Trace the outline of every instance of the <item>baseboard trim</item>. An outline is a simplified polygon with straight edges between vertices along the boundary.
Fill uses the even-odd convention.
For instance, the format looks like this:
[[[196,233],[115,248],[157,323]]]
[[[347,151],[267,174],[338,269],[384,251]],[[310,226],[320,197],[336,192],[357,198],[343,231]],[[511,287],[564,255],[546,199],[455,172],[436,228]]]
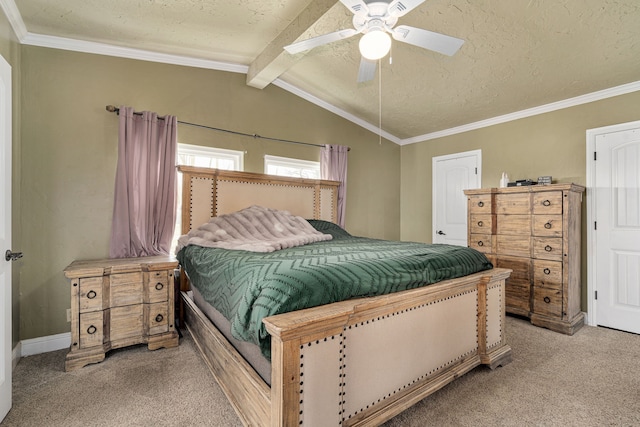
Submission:
[[[21,357],[44,353],[63,349],[69,347],[71,342],[71,333],[68,332],[55,335],[40,337],[32,339],[22,340],[16,347],[21,347],[20,356]]]
[[[15,370],[16,366],[18,363],[21,357],[21,349],[22,345],[21,342],[18,342],[12,351],[12,371]]]

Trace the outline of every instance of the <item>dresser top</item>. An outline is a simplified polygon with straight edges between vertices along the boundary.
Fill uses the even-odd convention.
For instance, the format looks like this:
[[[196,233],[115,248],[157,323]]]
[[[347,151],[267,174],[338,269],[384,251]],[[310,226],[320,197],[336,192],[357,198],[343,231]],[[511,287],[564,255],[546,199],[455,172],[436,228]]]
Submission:
[[[177,268],[178,263],[176,259],[170,256],[154,256],[152,257],[128,258],[100,259],[96,260],[77,260],[71,263],[64,271],[66,278],[91,277],[122,273],[142,271],[152,271],[165,270]]]
[[[581,193],[585,191],[585,187],[574,183],[558,183],[560,184],[540,185],[518,186],[499,188],[488,188],[464,190],[465,195],[486,194],[522,193],[525,192],[529,193],[551,191],[571,191]]]

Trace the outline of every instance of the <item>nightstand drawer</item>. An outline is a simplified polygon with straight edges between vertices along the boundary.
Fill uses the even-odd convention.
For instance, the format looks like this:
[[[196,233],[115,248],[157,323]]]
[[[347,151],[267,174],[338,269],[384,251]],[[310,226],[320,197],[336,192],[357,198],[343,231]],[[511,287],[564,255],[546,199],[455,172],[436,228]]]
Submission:
[[[148,335],[153,335],[169,331],[169,320],[167,303],[145,304],[145,318],[147,319]]]
[[[95,312],[84,313],[80,314],[79,329],[79,347],[83,349],[96,346],[102,346],[104,341],[104,311],[97,311]]]
[[[103,276],[98,277],[92,277],[79,279],[79,313],[102,310],[104,308],[103,303]]]
[[[144,303],[154,303],[167,301],[171,282],[169,280],[169,272],[165,270],[161,271],[152,271],[145,275],[145,296]],[[171,273],[171,279],[174,277]]]
[[[141,304],[143,301],[143,291],[142,287],[143,281],[141,272],[133,272],[135,273],[112,274],[110,277],[110,307],[127,306],[125,305]]]
[[[129,338],[142,337],[144,329],[143,318],[143,305],[140,304],[121,307],[115,307],[110,309],[110,340],[115,341]]]

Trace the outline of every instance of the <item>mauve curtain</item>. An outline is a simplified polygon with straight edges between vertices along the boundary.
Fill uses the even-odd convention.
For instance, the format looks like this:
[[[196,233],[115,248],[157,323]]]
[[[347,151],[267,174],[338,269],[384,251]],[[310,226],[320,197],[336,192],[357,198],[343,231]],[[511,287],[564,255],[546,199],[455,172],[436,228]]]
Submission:
[[[175,164],[177,145],[177,120],[175,116],[169,116],[159,119],[156,113],[146,112],[135,114],[132,107],[119,107],[119,139],[110,253],[111,258],[136,257],[169,254],[176,218],[176,171]]]
[[[337,224],[344,228],[345,227],[346,205],[347,162],[347,157],[349,148],[345,146],[325,144],[321,149],[320,165],[321,167],[321,178],[324,179],[338,181],[341,183],[338,189],[337,212]]]

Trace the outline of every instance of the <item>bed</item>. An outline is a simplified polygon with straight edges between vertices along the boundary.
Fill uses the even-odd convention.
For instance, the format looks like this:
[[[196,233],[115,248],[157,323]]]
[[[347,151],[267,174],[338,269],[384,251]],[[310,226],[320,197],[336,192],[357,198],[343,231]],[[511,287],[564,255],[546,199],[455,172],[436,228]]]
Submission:
[[[243,423],[252,426],[332,425],[341,426],[379,425],[470,370],[482,364],[494,368],[511,361],[511,350],[504,339],[504,283],[511,270],[489,269],[424,286],[378,296],[357,298],[268,316],[263,319],[264,330],[268,331],[270,363],[261,363],[256,348],[264,354],[264,346],[256,345],[249,349],[229,335],[233,325],[225,324],[204,300],[203,291],[192,289],[185,271],[180,274],[182,297],[181,316],[203,357]],[[336,221],[337,182],[284,178],[265,175],[180,166],[183,181],[182,230],[184,234],[213,217],[223,216],[256,205],[290,212],[307,219],[321,228]]]

